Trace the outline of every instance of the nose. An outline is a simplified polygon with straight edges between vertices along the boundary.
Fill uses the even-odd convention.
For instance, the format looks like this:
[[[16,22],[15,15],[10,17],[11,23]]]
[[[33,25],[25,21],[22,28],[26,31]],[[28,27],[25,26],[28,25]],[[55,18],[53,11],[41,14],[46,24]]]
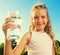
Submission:
[[[38,20],[38,22],[42,22],[42,18],[40,17]]]

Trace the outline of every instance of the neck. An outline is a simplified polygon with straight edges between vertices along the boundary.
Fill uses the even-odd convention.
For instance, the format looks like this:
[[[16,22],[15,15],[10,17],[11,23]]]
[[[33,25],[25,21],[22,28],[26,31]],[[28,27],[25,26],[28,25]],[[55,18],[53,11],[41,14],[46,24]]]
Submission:
[[[44,29],[35,29],[35,31],[40,32],[44,32]]]

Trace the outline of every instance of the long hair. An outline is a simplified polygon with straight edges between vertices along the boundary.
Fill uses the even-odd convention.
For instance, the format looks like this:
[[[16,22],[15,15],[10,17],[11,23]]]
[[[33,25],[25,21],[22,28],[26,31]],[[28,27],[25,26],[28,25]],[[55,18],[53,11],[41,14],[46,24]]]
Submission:
[[[49,35],[52,40],[54,49],[56,48],[55,41],[54,33],[52,31],[52,27],[49,16],[47,8],[45,4],[41,3],[38,4],[37,3],[34,7],[33,5],[32,12],[36,9],[41,9],[39,8],[44,9],[46,9],[47,13],[47,18],[48,16],[47,20],[48,19],[47,25],[45,26],[44,31]],[[35,27],[32,22],[32,18],[33,19],[31,14],[30,21],[30,30],[34,30],[35,28]]]

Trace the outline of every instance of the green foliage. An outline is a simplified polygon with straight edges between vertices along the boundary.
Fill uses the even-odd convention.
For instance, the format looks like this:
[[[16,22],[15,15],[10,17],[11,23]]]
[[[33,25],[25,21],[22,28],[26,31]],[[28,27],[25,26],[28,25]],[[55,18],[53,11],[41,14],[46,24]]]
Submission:
[[[60,55],[60,41],[56,40],[56,44],[57,48],[56,51],[56,55]],[[4,43],[1,43],[0,46],[0,55],[3,55]],[[15,47],[17,44],[18,43],[14,40],[12,40],[12,48],[16,48]],[[27,55],[27,53],[26,49],[24,49],[21,55]]]
[[[21,55],[27,55],[27,53],[26,49],[24,49]]]
[[[60,41],[56,40],[55,44],[56,42],[56,46],[60,46]]]
[[[55,42],[57,47],[56,48],[56,55],[60,55],[60,41],[56,40],[56,42]]]
[[[11,39],[12,45],[12,49],[14,49],[17,44],[17,43],[14,38],[12,41]]]
[[[56,55],[60,55],[60,46],[58,47],[57,47],[56,51]]]
[[[4,43],[1,43],[0,46],[0,55],[3,55]]]

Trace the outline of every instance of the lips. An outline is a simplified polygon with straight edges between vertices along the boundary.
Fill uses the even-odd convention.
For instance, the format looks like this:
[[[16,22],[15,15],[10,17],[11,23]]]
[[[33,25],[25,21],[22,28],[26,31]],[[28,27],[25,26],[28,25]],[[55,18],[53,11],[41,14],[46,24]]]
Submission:
[[[38,23],[38,24],[35,25],[43,25],[43,22],[42,24]]]

